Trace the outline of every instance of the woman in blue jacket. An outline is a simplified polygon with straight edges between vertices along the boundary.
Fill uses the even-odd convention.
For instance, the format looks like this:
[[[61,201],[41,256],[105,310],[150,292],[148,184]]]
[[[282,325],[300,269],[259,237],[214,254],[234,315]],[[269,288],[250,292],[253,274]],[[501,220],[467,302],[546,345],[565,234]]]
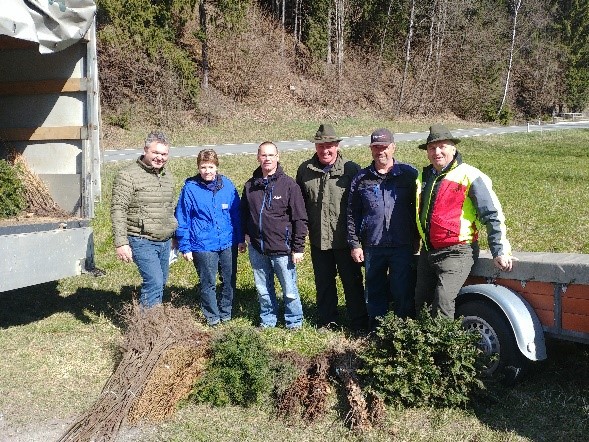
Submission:
[[[233,183],[226,177],[217,173],[219,163],[217,153],[211,149],[204,149],[199,152],[197,159],[199,174],[186,180],[180,194],[176,210],[178,225],[176,235],[179,251],[185,259],[193,262],[200,280],[200,304],[208,324],[212,326],[231,319],[232,305],[236,281],[237,255],[237,245],[244,242],[240,221],[240,203],[238,193]],[[222,286],[219,300],[217,300],[216,285],[217,271],[220,272]]]

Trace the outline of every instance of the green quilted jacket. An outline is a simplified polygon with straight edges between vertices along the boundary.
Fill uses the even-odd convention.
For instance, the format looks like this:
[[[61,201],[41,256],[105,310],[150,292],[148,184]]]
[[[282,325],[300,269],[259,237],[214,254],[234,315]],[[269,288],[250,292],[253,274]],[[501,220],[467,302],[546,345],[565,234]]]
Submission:
[[[338,156],[330,171],[324,172],[324,167],[319,161],[316,154],[310,159],[302,163],[298,169],[296,180],[301,188],[306,207],[308,218],[309,238],[312,245],[322,250],[337,249],[345,249],[349,248],[347,240],[347,207],[350,185],[354,177],[361,169],[359,165],[342,157],[341,152],[338,152]]]
[[[158,241],[170,239],[178,226],[174,215],[175,204],[174,179],[172,175],[163,168],[159,172],[151,167],[144,164],[140,157],[136,162],[122,169],[116,177],[113,186],[112,194],[111,217],[115,247],[128,244],[127,235],[138,236]]]

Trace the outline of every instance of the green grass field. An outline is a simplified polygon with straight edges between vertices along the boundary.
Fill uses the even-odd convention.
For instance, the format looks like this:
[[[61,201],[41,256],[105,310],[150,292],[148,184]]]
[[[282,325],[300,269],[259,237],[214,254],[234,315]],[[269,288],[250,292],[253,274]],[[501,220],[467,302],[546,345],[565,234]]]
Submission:
[[[115,366],[121,334],[120,308],[136,295],[141,280],[135,267],[116,261],[111,237],[109,215],[110,191],[113,177],[120,165],[107,164],[103,172],[103,196],[94,221],[97,266],[106,271],[106,276],[97,278],[86,275],[25,289],[0,294],[0,441],[9,428],[29,429],[47,422],[72,419],[91,405]],[[306,441],[342,440],[349,441],[585,441],[589,432],[589,346],[549,342],[549,360],[535,365],[522,383],[510,390],[494,384],[490,394],[475,400],[470,408],[463,410],[414,409],[389,411],[385,425],[360,435],[348,431],[342,424],[342,410],[334,407],[325,419],[317,423],[285,425],[262,407],[253,409],[223,408],[189,405],[181,409],[171,421],[145,432],[140,441],[261,441],[265,440]],[[480,168],[491,177],[507,218],[508,235],[515,251],[539,251],[589,253],[589,130],[571,130],[465,139],[458,146],[466,162]],[[313,274],[308,253],[304,262],[298,267],[300,288],[306,320],[304,329],[298,333],[287,333],[281,327],[263,333],[270,346],[279,349],[292,349],[308,355],[315,354],[342,337],[342,333],[320,332],[316,329]],[[172,267],[165,298],[178,305],[187,305],[194,309],[197,319],[203,320],[197,306],[196,275],[193,266],[179,260]],[[234,317],[245,324],[257,325],[258,305],[247,255],[239,257],[238,287],[234,307]],[[221,156],[220,172],[231,178],[239,189],[257,165],[254,155]],[[425,153],[416,147],[417,143],[399,143],[396,158],[420,168],[427,164]],[[170,163],[179,190],[185,178],[196,173],[196,159],[173,159]],[[307,152],[281,153],[281,162],[287,173],[293,176],[299,164],[312,153]],[[369,147],[345,148],[344,154],[364,166],[371,161]]]

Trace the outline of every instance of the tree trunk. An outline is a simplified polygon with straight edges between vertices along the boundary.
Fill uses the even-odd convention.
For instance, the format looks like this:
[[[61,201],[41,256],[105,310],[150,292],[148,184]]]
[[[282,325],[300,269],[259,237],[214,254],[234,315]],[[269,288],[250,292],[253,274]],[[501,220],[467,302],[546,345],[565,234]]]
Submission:
[[[332,27],[331,23],[332,13],[332,8],[330,4],[328,11],[327,20],[327,53],[326,60],[327,64],[331,64],[332,62],[331,46],[332,34]]]
[[[284,58],[285,34],[286,30],[285,29],[285,0],[282,0],[281,22],[282,26],[281,47],[281,57]]]
[[[513,0],[513,21],[511,41],[509,56],[508,68],[506,78],[504,91],[503,96],[501,103],[497,112],[497,117],[499,117],[504,107],[507,96],[512,69],[516,35],[517,21],[518,14],[522,4],[522,0]]]
[[[408,75],[411,56],[411,46],[413,35],[414,30],[415,10],[415,0],[411,0],[411,6],[410,17],[408,29],[408,33],[405,48],[406,46],[405,56],[404,71],[400,91],[398,104],[396,113],[398,116],[401,112],[402,107],[404,98],[404,94]]]
[[[200,0],[199,5],[199,22],[201,30],[202,50],[201,49],[202,61],[202,88],[207,90],[208,86],[209,74],[208,49],[207,20],[205,4],[205,0]]]
[[[420,76],[419,83],[423,82],[423,85],[419,102],[419,113],[427,113],[435,110],[436,97],[437,87],[440,80],[440,70],[447,18],[447,0],[437,0],[432,6],[430,17],[429,42],[427,55]]]
[[[301,0],[295,0],[294,17],[294,28],[293,32],[295,39],[296,43],[300,43],[300,18],[301,20],[300,13],[300,8]]]
[[[381,36],[381,40],[379,52],[378,63],[378,68],[379,70],[382,64],[382,59],[384,51],[384,47],[388,30],[389,23],[392,9],[392,6],[393,0],[390,0],[387,12],[387,16],[386,23]]]
[[[418,111],[419,113],[423,113],[426,105],[425,97],[428,91],[430,83],[433,80],[430,68],[434,50],[434,43],[436,30],[437,16],[438,1],[434,1],[431,6],[429,19],[430,21],[428,38],[429,42],[425,58],[423,62],[423,66],[420,70],[417,84],[422,86],[419,100]]]
[[[444,45],[445,31],[447,23],[448,5],[448,0],[442,0],[440,5],[441,9],[440,13],[441,17],[438,22],[438,28],[436,40],[435,61],[436,66],[434,76],[434,82],[432,90],[431,102],[436,104],[436,99],[437,89],[441,73],[440,72],[441,63],[442,57],[442,53]]]
[[[343,74],[344,54],[344,41],[345,19],[345,0],[335,0],[335,13],[336,35],[336,64],[338,81],[340,80]]]

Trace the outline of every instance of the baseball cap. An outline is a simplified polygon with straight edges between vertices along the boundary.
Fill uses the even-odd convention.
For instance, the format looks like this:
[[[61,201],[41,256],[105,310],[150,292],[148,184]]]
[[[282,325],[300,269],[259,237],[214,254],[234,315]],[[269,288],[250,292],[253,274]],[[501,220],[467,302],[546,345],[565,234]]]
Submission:
[[[374,131],[371,136],[370,146],[387,146],[394,142],[394,136],[388,129],[382,128]]]

